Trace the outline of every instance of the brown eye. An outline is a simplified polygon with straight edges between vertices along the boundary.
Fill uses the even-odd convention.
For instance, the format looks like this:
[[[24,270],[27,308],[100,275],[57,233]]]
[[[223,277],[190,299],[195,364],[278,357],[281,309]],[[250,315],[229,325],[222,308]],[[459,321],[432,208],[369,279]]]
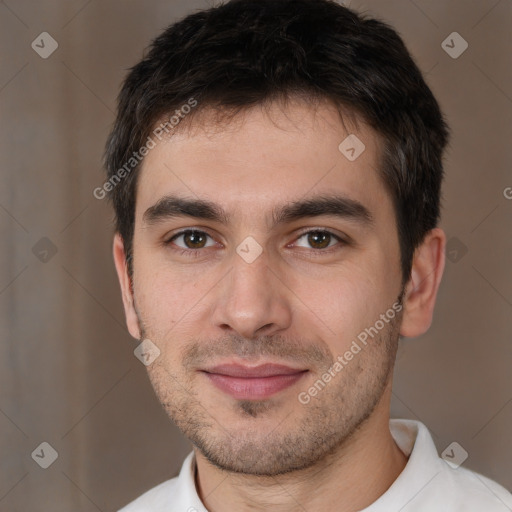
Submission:
[[[206,237],[204,233],[196,231],[191,231],[183,235],[184,242],[187,247],[193,249],[201,248],[205,246],[206,242]]]
[[[214,245],[213,241],[209,243],[210,236],[206,233],[202,231],[196,230],[185,230],[175,235],[170,239],[168,243],[172,243],[181,248],[182,249],[200,249],[208,247]]]
[[[297,240],[294,245],[308,249],[314,249],[320,251],[334,246],[343,241],[340,237],[327,230],[319,229],[315,229],[303,233]]]
[[[312,231],[307,234],[307,240],[311,247],[317,249],[323,249],[329,247],[330,243],[332,239],[332,235],[330,233],[323,231]]]

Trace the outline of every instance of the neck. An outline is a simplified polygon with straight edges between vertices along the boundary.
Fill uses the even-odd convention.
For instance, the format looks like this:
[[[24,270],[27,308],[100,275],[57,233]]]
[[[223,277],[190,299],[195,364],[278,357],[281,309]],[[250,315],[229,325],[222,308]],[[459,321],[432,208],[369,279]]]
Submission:
[[[389,430],[389,400],[383,399],[372,414],[348,440],[333,453],[310,468],[275,477],[266,477],[228,473],[210,464],[201,453],[195,450],[197,467],[196,478],[196,486],[201,499],[210,512],[262,512],[270,509],[277,512],[292,512],[298,509],[309,510],[335,510],[339,512],[354,512],[366,508],[384,494],[405,467],[407,459],[395,443]],[[390,388],[385,394],[390,395]]]

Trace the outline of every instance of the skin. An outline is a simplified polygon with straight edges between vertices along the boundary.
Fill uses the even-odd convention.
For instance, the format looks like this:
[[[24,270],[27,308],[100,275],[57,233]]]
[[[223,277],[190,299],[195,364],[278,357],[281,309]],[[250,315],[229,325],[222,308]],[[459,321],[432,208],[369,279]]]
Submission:
[[[439,227],[429,232],[415,254],[410,280],[406,283],[403,309],[307,404],[299,403],[298,394],[309,389],[350,346],[359,333],[371,326],[396,302],[402,290],[399,243],[392,201],[378,174],[380,139],[365,123],[341,122],[336,109],[325,103],[315,109],[297,100],[284,107],[275,103],[267,110],[257,107],[218,127],[205,119],[192,130],[182,130],[156,146],[145,158],[138,182],[133,260],[133,284],[128,276],[122,239],[117,234],[114,241],[114,257],[121,287],[129,332],[137,339],[149,338],[162,353],[147,369],[157,395],[170,417],[193,443],[197,463],[196,488],[207,509],[212,512],[323,510],[354,511],[367,507],[387,490],[403,469],[407,461],[389,433],[389,414],[393,366],[399,336],[418,337],[429,328],[444,267],[445,234]],[[296,384],[264,400],[238,400],[214,387],[200,369],[229,360],[254,366],[268,361],[308,370]],[[373,216],[372,225],[330,215],[310,216],[272,227],[271,213],[274,208],[321,194],[339,194],[362,203]],[[166,195],[214,201],[231,217],[228,224],[181,215],[148,223],[144,213]],[[349,133],[356,134],[367,148],[354,162],[349,161],[337,148]],[[235,250],[250,235],[264,250],[252,263],[245,261]],[[170,238],[187,227],[208,233],[204,247],[196,249],[190,238]],[[304,232],[325,229],[347,242],[327,237],[327,248]]]

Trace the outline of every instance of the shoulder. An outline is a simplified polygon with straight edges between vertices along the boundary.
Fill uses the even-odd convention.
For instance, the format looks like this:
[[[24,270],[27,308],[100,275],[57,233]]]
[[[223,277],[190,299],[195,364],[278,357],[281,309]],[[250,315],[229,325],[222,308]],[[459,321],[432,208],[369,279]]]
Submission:
[[[440,457],[429,431],[421,422],[410,420],[391,420],[390,429],[396,443],[408,458],[405,468],[387,492],[376,502],[374,507],[369,507],[368,512],[379,512],[395,508],[397,504],[402,512],[469,512],[512,512],[512,494],[496,482],[475,472]]]
[[[456,469],[451,468],[448,466],[438,475],[442,480],[441,485],[443,489],[451,498],[453,510],[476,511],[484,510],[487,512],[504,512],[512,510],[512,494],[503,487],[494,481],[484,476],[465,468],[460,467]]]

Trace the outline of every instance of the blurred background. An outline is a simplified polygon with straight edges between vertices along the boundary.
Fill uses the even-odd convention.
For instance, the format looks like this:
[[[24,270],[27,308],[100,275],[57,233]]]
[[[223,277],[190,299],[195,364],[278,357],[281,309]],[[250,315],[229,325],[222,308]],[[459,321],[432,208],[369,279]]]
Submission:
[[[0,0],[0,148],[1,160],[0,217],[0,512],[114,511],[151,487],[176,475],[191,447],[161,410],[147,379],[144,367],[132,352],[137,345],[125,328],[120,296],[111,257],[112,213],[106,201],[94,198],[92,191],[104,181],[101,161],[105,140],[114,118],[116,96],[126,71],[142,57],[145,46],[172,21],[210,4],[203,0]],[[447,263],[433,325],[422,338],[404,340],[397,355],[392,416],[419,419],[430,428],[440,453],[455,440],[470,454],[464,466],[485,474],[512,490],[512,276],[510,270],[512,247],[512,63],[512,0],[352,0],[345,4],[387,21],[400,32],[440,102],[452,130],[452,141],[447,155],[442,224],[448,236]],[[39,467],[55,459],[47,469]]]

